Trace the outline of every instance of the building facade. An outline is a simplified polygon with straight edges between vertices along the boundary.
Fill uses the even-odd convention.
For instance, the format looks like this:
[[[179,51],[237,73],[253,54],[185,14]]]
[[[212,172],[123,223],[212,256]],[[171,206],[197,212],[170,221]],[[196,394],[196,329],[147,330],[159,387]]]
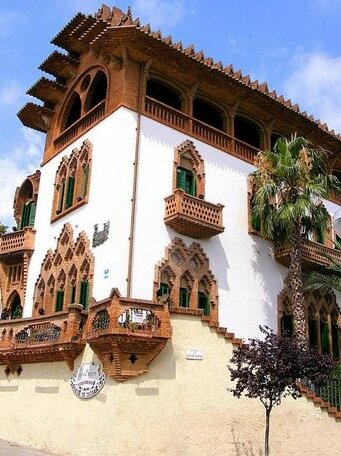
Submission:
[[[51,42],[63,51],[54,51],[39,68],[54,78],[42,77],[28,92],[44,104],[29,103],[17,114],[25,126],[47,133],[41,168],[18,188],[13,202],[18,231],[0,236],[0,277],[2,305],[0,360],[6,370],[0,388],[20,416],[17,426],[28,434],[28,443],[68,454],[156,454],[174,455],[219,454],[213,440],[230,455],[248,441],[261,442],[261,421],[251,424],[261,409],[228,395],[228,373],[226,368],[233,346],[245,339],[259,335],[259,325],[268,325],[276,331],[293,322],[291,304],[286,292],[288,250],[259,237],[249,221],[251,191],[248,181],[258,151],[272,146],[278,137],[296,133],[329,151],[331,171],[339,174],[341,137],[260,83],[193,50],[155,33],[132,18],[131,12],[103,6],[94,16],[76,15]],[[306,296],[309,344],[338,358],[340,350],[338,297],[313,293]],[[72,397],[64,383],[72,371],[84,361],[97,361],[108,378],[106,389],[88,403]],[[317,433],[322,423],[336,450],[338,423],[302,399],[298,408],[288,400],[284,414],[277,415],[281,427],[285,422],[285,414],[307,418],[310,432]],[[307,267],[324,264],[326,253],[339,260],[341,255],[333,246],[333,226],[323,238],[304,240],[304,256]],[[46,430],[43,435],[38,431],[39,415],[49,408],[52,428],[55,424],[63,438]],[[27,427],[22,403],[26,393],[31,395],[30,409],[36,423]],[[205,353],[200,361],[186,360],[185,351],[196,347]],[[320,443],[311,438],[304,442],[307,454],[335,454],[311,449]],[[284,452],[282,434],[276,444],[277,454],[298,454],[295,445]],[[86,434],[96,414],[99,440]],[[341,204],[336,200],[324,202],[332,217]],[[138,448],[130,436],[126,424],[137,427]],[[58,421],[67,403],[74,406],[62,424]],[[5,426],[3,438],[24,441]],[[198,438],[204,424],[196,414],[203,414],[209,432]],[[248,420],[248,439],[243,439],[243,423]],[[178,423],[183,408],[187,411],[183,427]],[[228,426],[228,443],[222,438],[223,426]],[[149,424],[154,430],[144,428],[142,422]],[[181,437],[174,446],[174,434]]]

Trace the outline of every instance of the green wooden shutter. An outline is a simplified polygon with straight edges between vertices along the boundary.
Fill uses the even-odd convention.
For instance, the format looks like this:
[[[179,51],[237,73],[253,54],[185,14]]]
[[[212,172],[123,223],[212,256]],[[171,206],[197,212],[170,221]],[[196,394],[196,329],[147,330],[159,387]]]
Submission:
[[[160,286],[157,292],[157,296],[159,296],[159,297],[164,295],[169,294],[170,290],[170,288],[168,284],[164,283],[160,283]]]
[[[28,222],[28,226],[34,226],[35,217],[36,209],[36,204],[32,202],[30,202],[29,205]]]
[[[209,316],[210,314],[210,309],[208,296],[204,293],[204,292],[200,291],[198,293],[198,308],[203,310],[205,316]]]
[[[83,172],[83,188],[82,197],[84,198],[86,196],[88,188],[89,169],[89,168],[88,164],[84,169]]]
[[[87,281],[83,281],[81,282],[80,291],[80,303],[83,307],[84,310],[88,308],[89,300],[89,282]]]
[[[323,354],[328,354],[330,353],[329,340],[329,332],[328,323],[324,322],[320,322],[320,326],[321,346],[321,350]]]
[[[65,209],[70,208],[73,204],[74,188],[75,182],[75,178],[72,176],[71,175],[68,179],[67,189],[66,194]]]
[[[25,204],[23,207],[21,219],[20,224],[20,229],[22,229],[27,226],[28,226],[29,216],[29,214],[30,208],[28,204]]]
[[[182,307],[189,307],[189,290],[186,288],[180,288],[179,293],[179,306]]]
[[[62,213],[64,202],[65,186],[65,182],[64,182],[60,185],[59,192],[59,198],[58,205],[56,213],[59,214],[61,211]]]
[[[333,357],[335,360],[339,360],[340,356],[339,349],[339,329],[337,324],[332,324],[332,347]]]
[[[196,194],[196,181],[194,173],[191,171],[187,171],[188,188],[188,192],[187,193],[193,196],[197,195]]]
[[[62,290],[58,290],[56,294],[56,300],[55,307],[55,311],[58,312],[63,310],[64,296],[64,291]]]
[[[177,170],[177,188],[186,191],[186,170],[180,167],[178,167]]]

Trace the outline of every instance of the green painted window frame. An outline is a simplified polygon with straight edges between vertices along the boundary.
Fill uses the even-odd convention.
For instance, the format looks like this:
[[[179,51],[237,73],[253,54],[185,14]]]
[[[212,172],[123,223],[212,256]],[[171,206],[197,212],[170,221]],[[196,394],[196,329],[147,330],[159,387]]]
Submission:
[[[89,296],[90,286],[89,281],[82,281],[80,284],[80,297],[79,301],[85,311],[88,308],[89,304]]]
[[[170,293],[170,287],[167,283],[163,283],[161,282],[158,290],[157,291],[157,296],[160,297]]]
[[[55,308],[55,312],[59,312],[63,310],[64,300],[64,290],[57,290],[56,297]]]
[[[67,188],[65,202],[65,209],[72,207],[74,198],[75,182],[75,177],[73,176],[69,176],[67,182]]]
[[[210,308],[209,297],[204,292],[200,291],[198,293],[198,308],[203,310],[205,316],[209,316],[210,314]]]
[[[188,308],[189,306],[189,292],[188,288],[180,287],[179,292],[179,307]]]

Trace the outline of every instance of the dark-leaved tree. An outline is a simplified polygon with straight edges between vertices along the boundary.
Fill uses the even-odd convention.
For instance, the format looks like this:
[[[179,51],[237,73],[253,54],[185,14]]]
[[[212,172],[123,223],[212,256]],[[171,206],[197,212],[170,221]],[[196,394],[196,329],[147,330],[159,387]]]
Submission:
[[[1,220],[0,222],[0,234],[5,234],[8,228],[9,227],[1,223]]]
[[[228,367],[230,372],[231,378],[235,383],[232,389],[233,395],[239,398],[243,395],[250,398],[258,398],[264,406],[266,415],[265,434],[265,456],[269,456],[269,445],[270,415],[273,407],[280,404],[283,397],[290,395],[295,399],[300,396],[299,382],[304,379],[311,381],[316,386],[321,386],[328,380],[334,367],[334,363],[330,356],[323,355],[300,344],[295,338],[285,334],[278,336],[269,327],[260,327],[261,332],[265,335],[263,339],[250,339],[249,344],[240,346],[234,351]]]

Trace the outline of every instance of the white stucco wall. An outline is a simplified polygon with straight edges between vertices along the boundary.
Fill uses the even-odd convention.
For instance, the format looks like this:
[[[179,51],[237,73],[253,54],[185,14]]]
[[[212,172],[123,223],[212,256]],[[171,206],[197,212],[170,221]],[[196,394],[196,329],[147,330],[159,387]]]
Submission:
[[[205,164],[206,182],[205,200],[216,204],[220,203],[224,205],[223,216],[225,232],[208,240],[198,240],[209,257],[210,267],[218,282],[219,290],[219,317],[220,325],[225,326],[240,337],[251,337],[259,334],[258,325],[265,324],[277,330],[277,296],[282,289],[286,269],[273,260],[272,244],[248,233],[247,186],[247,177],[255,169],[252,165],[150,119],[143,117],[138,188],[138,206],[136,222],[133,287],[133,295],[151,300],[155,265],[164,257],[166,246],[176,237],[181,237],[188,246],[194,240],[181,235],[165,225],[163,220],[165,209],[164,198],[172,193],[172,184],[174,153],[174,148],[187,139],[192,139]]]
[[[173,337],[151,365],[148,373],[121,384],[109,379],[100,393],[89,400],[80,399],[73,394],[70,385],[71,373],[64,363],[51,363],[24,365],[20,377],[11,375],[7,379],[1,368],[0,373],[0,395],[1,399],[0,416],[0,438],[52,451],[65,456],[151,456],[213,456],[258,455],[263,447],[264,408],[259,401],[245,398],[238,400],[228,390],[231,386],[227,367],[232,351],[232,345],[196,317],[172,315]],[[297,400],[287,399],[273,410],[271,421],[271,454],[278,456],[337,456],[341,453],[340,424],[304,397]],[[187,348],[203,349],[203,361],[186,360]],[[88,347],[76,362],[75,371],[80,363],[98,360]]]
[[[34,253],[31,260],[29,271],[24,316],[30,316],[32,311],[34,286],[39,275],[42,261],[48,249],[54,250],[56,246],[56,241],[64,224],[68,222],[72,225],[76,238],[81,231],[86,231],[91,243],[94,230],[94,224],[98,223],[98,229],[102,230],[104,222],[110,221],[110,229],[108,241],[92,250],[95,257],[95,262],[93,295],[98,300],[108,296],[113,285],[117,287],[125,294],[126,286],[131,206],[136,130],[136,115],[132,112],[123,108],[108,117],[69,146],[41,168],[41,177],[35,223],[36,235]],[[75,147],[80,148],[85,139],[89,139],[93,146],[92,155],[92,165],[88,203],[66,215],[51,225],[51,212],[56,171],[63,156],[69,156]],[[104,269],[109,269],[109,276],[104,278]]]

